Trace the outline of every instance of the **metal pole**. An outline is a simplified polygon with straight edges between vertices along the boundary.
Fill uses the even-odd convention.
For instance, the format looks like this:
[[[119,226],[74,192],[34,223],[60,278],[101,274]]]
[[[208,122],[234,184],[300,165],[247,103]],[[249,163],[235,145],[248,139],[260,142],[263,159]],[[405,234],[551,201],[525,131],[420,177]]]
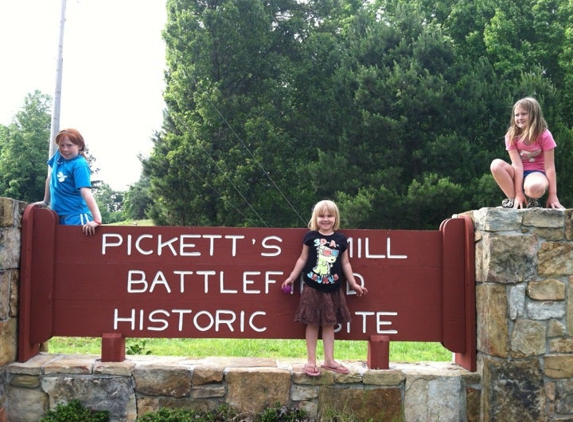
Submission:
[[[60,119],[61,97],[62,76],[63,64],[63,52],[64,30],[66,6],[66,0],[62,0],[61,7],[58,49],[56,68],[56,79],[53,103],[53,107],[51,123],[51,127],[49,145],[49,159],[53,156],[55,152],[54,141],[56,136],[60,129]]]

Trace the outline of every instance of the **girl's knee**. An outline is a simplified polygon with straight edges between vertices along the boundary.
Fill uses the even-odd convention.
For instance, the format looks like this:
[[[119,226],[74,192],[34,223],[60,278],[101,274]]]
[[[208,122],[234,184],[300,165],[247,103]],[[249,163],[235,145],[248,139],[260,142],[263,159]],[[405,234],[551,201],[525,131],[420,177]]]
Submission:
[[[493,174],[494,173],[498,172],[504,169],[506,162],[500,159],[495,159],[491,162],[490,166],[490,170]]]

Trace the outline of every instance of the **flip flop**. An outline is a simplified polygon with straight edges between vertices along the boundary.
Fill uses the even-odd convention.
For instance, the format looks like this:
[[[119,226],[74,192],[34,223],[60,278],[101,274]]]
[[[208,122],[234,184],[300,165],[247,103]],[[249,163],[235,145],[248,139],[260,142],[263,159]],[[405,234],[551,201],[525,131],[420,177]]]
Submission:
[[[322,368],[333,372],[343,374],[347,374],[350,372],[348,368],[347,368],[342,365],[339,364],[335,366],[322,365]]]
[[[308,376],[315,377],[319,376],[320,374],[320,372],[316,365],[309,365],[307,364],[304,366],[305,372]]]

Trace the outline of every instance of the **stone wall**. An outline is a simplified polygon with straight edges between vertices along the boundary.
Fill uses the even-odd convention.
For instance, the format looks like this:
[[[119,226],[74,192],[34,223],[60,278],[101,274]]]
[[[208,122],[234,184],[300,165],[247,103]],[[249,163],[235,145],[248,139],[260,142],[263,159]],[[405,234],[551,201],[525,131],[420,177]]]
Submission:
[[[390,364],[390,370],[369,370],[363,361],[344,362],[352,371],[344,376],[323,371],[320,377],[310,378],[303,373],[304,359],[207,358],[132,356],[120,363],[102,363],[97,355],[68,356],[43,353],[24,363],[15,362],[17,338],[17,300],[20,218],[24,204],[0,197],[0,422],[38,421],[47,410],[76,397],[89,408],[111,410],[113,421],[133,421],[144,413],[166,407],[208,409],[226,402],[244,413],[256,412],[279,403],[307,410],[313,416],[330,421],[337,412],[356,414],[358,420],[423,422],[432,421],[573,421],[573,290],[570,286],[573,275],[573,231],[570,212],[537,209],[519,211],[489,208],[468,212],[476,225],[476,263],[478,340],[478,372],[471,373],[451,363]]]
[[[572,210],[560,211],[543,209],[513,210],[494,208],[484,208],[468,213],[473,219],[476,232],[476,291],[478,370],[482,377],[481,421],[573,421],[573,243]]]
[[[7,385],[6,374],[7,364],[16,360],[18,339],[17,335],[18,295],[19,266],[20,250],[21,218],[26,204],[24,203],[0,197],[0,421],[6,421],[6,389]]]

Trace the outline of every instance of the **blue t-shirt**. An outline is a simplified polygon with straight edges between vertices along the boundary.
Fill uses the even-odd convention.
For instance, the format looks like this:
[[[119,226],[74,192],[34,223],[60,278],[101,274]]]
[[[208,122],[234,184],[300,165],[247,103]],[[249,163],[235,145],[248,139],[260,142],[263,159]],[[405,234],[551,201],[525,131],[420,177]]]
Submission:
[[[84,187],[91,187],[91,171],[85,158],[81,154],[70,160],[64,159],[57,150],[53,157],[48,161],[48,165],[52,168],[50,184],[50,192],[51,208],[60,216],[66,216],[76,214],[91,214],[86,203],[81,195],[80,189]]]

